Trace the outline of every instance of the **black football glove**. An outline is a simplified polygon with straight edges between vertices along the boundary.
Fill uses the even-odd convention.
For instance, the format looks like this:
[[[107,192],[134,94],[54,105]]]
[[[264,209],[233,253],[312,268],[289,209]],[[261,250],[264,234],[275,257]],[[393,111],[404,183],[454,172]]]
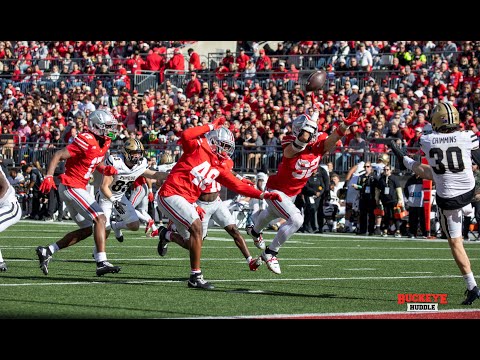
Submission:
[[[400,170],[406,170],[406,168],[403,162],[403,159],[406,154],[404,149],[399,148],[397,145],[395,140],[391,140],[389,145],[398,161],[398,166]]]
[[[113,206],[117,212],[121,215],[124,215],[126,212],[125,208],[126,204],[122,203],[123,202],[117,200],[113,202]]]

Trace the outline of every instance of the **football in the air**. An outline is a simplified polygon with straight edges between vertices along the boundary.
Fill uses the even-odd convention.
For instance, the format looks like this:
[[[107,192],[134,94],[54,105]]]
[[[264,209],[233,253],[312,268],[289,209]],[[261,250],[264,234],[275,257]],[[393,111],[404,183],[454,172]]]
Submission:
[[[318,70],[314,72],[313,72],[308,76],[306,84],[306,91],[316,91],[320,89],[322,89],[325,84],[327,77],[327,73],[323,70]]]

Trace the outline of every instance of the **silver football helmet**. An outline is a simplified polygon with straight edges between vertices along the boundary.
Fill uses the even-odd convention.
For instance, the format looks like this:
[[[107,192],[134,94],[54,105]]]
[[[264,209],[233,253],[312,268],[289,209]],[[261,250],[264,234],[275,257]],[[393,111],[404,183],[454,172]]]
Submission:
[[[235,147],[235,140],[233,135],[231,131],[224,127],[220,127],[219,129],[210,131],[205,135],[213,153],[217,154],[221,158],[225,159],[233,156],[234,151]]]
[[[310,143],[315,142],[318,136],[318,127],[317,122],[312,120],[308,115],[302,114],[293,120],[292,127],[292,131],[294,136],[298,137],[298,136],[303,130],[311,134],[310,140],[309,141]]]
[[[88,130],[98,136],[108,136],[116,133],[117,129],[117,125],[118,123],[116,119],[108,111],[104,110],[95,110],[89,115],[88,120]]]

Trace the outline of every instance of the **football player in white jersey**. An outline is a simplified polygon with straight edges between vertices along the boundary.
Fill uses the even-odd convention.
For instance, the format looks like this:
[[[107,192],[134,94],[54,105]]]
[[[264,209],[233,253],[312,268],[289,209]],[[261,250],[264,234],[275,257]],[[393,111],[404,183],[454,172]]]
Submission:
[[[104,175],[100,190],[96,193],[97,200],[101,207],[107,219],[106,225],[107,237],[111,229],[113,229],[117,240],[123,242],[123,234],[120,229],[128,229],[134,231],[139,229],[140,222],[132,203],[126,198],[125,193],[140,175],[147,178],[154,179],[159,182],[165,179],[168,174],[163,172],[159,172],[148,169],[148,163],[144,156],[144,148],[142,143],[138,140],[134,138],[130,138],[125,143],[122,150],[124,159],[115,155],[111,155],[105,160],[105,164],[114,167],[118,172],[111,176]],[[113,208],[115,213],[121,217],[122,221],[109,223]]]
[[[21,207],[18,202],[16,197],[14,188],[9,182],[6,177],[6,176],[1,167],[0,168],[0,232],[2,232],[19,221],[22,215]],[[0,272],[4,272],[7,271],[7,267],[2,256],[1,249],[0,252]]]
[[[420,141],[421,148],[429,164],[423,164],[407,156],[392,142],[390,146],[397,157],[406,168],[413,171],[423,179],[433,180],[436,185],[436,202],[439,209],[440,222],[442,229],[446,235],[454,258],[464,278],[467,288],[465,292],[466,297],[462,304],[470,305],[480,296],[480,292],[472,272],[469,258],[464,248],[462,232],[464,216],[470,216],[473,212],[471,203],[474,196],[475,184],[472,168],[472,157],[476,164],[480,163],[480,153],[478,136],[471,131],[459,131],[460,118],[457,109],[449,103],[438,103],[432,111],[431,122],[433,130],[431,134],[421,136]]]

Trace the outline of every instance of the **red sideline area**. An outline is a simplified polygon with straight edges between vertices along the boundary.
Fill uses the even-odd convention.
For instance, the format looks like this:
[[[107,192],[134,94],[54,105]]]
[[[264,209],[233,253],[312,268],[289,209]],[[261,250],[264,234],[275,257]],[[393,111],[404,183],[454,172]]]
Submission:
[[[363,313],[341,314],[310,314],[294,316],[285,315],[258,317],[256,318],[269,319],[316,319],[314,320],[323,319],[480,319],[480,310],[469,310],[455,311],[446,311],[430,313],[425,313],[413,312],[409,313],[405,312],[381,313]]]

